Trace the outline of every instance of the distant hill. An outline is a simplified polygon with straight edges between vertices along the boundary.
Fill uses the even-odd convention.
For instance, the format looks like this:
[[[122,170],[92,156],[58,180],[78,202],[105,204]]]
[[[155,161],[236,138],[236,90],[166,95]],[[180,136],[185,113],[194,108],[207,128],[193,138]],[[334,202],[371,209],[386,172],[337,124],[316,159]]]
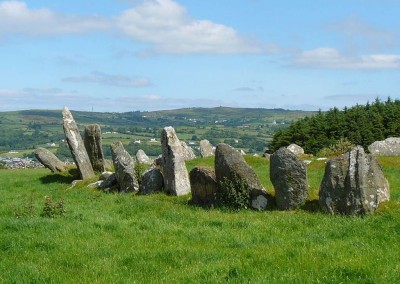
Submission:
[[[174,126],[181,140],[192,141],[195,145],[202,139],[208,139],[215,144],[221,142],[227,142],[251,152],[260,152],[269,142],[274,134],[278,129],[285,128],[293,121],[312,115],[315,112],[285,110],[281,109],[243,108],[215,107],[217,108],[188,108],[171,110],[144,112],[137,111],[120,113],[114,112],[95,112],[71,111],[80,129],[83,130],[85,125],[95,123],[101,125],[105,143],[118,139],[127,144],[135,140],[147,141],[152,138],[159,139],[161,129],[166,126]],[[64,137],[62,126],[62,117],[61,110],[25,110],[21,111],[0,112],[0,151],[6,152],[10,150],[31,149],[51,143],[59,143]]]

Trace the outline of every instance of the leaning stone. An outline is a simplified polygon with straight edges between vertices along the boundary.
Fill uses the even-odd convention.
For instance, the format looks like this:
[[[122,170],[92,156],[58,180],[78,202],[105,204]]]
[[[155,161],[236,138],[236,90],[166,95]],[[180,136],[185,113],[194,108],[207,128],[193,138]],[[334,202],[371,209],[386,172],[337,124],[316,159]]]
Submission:
[[[268,195],[254,171],[246,162],[240,152],[228,145],[223,143],[217,145],[215,156],[215,170],[218,187],[220,187],[225,178],[228,180],[233,181],[236,177],[243,181],[250,190],[251,199],[248,204],[253,208],[259,210],[265,209],[267,205]]]
[[[319,201],[320,205],[323,210],[332,214],[337,213],[347,215],[359,215],[370,214],[374,212],[380,203],[390,199],[390,189],[387,181],[380,166],[374,157],[370,154],[366,154],[361,146],[357,146],[353,150],[338,157],[332,159],[327,162],[323,179],[321,183],[319,195]]]
[[[215,197],[217,190],[217,183],[214,169],[203,167],[196,167],[191,170],[189,174],[191,187],[192,197],[192,202],[195,204],[207,207],[209,207],[215,203]]]
[[[160,170],[156,167],[152,167],[143,174],[142,179],[140,186],[140,194],[146,195],[161,191],[162,191],[163,187],[163,177]]]
[[[215,149],[214,151],[212,144],[207,140],[205,139],[200,141],[200,151],[202,158],[212,156],[215,154]]]
[[[98,124],[93,124],[85,126],[84,140],[84,144],[94,171],[103,172],[105,169],[104,156],[102,146],[101,129]]]
[[[124,149],[123,144],[119,141],[114,142],[110,145],[111,147],[112,158],[114,164],[116,177],[120,188],[120,192],[137,192],[139,189],[139,185],[135,174],[134,161],[127,151]]]
[[[304,155],[304,149],[296,144],[291,144],[286,148],[289,150],[293,153],[298,156]]]
[[[142,149],[139,149],[136,154],[136,159],[138,163],[146,164],[151,165],[153,162],[146,154]]]
[[[58,159],[53,153],[48,150],[40,147],[35,150],[35,156],[40,163],[44,166],[49,169],[53,172],[61,172],[66,170],[66,168],[63,162]]]
[[[275,189],[275,194],[277,207],[281,210],[291,210],[296,209],[305,204],[308,197],[308,185],[306,168],[306,164],[297,157],[293,152],[286,148],[281,148],[273,154],[270,159],[270,179]]]
[[[368,148],[369,152],[374,155],[377,156],[400,156],[400,138],[390,137],[392,138],[388,138],[383,141],[377,141],[371,144]]]
[[[176,135],[175,131],[173,127],[165,127],[161,133],[162,157],[162,161],[160,162],[162,165],[162,171],[164,179],[164,186],[167,193],[178,196],[188,194],[190,193],[190,183],[188,174],[185,163],[185,155],[184,150],[181,143]]]
[[[182,152],[185,160],[186,161],[192,160],[196,158],[196,154],[195,156],[193,149],[189,146],[183,141],[181,141],[182,148],[183,148]]]
[[[95,177],[91,163],[79,131],[76,122],[75,122],[71,113],[66,106],[62,111],[63,117],[63,125],[65,136],[71,152],[76,165],[80,173],[81,179],[89,179]]]

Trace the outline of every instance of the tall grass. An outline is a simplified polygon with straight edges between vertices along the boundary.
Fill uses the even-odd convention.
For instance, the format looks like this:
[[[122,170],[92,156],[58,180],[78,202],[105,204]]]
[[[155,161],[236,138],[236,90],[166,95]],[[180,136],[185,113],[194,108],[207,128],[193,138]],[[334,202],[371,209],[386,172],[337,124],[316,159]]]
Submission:
[[[307,210],[284,212],[275,210],[260,212],[246,210],[236,213],[211,209],[207,210],[189,205],[190,196],[175,197],[158,194],[150,196],[135,196],[131,194],[108,194],[80,185],[68,190],[73,179],[73,172],[64,175],[51,173],[46,169],[32,170],[0,170],[0,283],[164,283],[380,283],[398,283],[400,279],[400,257],[398,250],[400,245],[399,162],[397,158],[381,158],[381,162],[392,189],[392,200],[382,205],[375,215],[361,218],[333,216]],[[313,161],[308,168],[311,202],[317,198],[318,188],[323,174],[324,162]],[[65,217],[51,218],[40,217],[47,195],[54,200],[63,199],[66,212]],[[268,177],[268,161],[260,158],[246,157],[268,191],[274,193]],[[15,209],[27,204],[34,206],[34,213],[26,216],[15,216]],[[189,169],[197,165],[213,165],[213,159],[197,159],[187,164]]]

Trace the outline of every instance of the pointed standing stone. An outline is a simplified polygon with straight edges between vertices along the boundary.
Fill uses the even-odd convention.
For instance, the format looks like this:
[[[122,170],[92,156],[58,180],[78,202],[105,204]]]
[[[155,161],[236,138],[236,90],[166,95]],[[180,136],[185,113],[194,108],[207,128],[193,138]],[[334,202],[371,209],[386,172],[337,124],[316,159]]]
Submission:
[[[92,124],[85,127],[84,140],[84,144],[94,171],[102,172],[105,170],[103,150],[102,148],[101,127],[97,124]]]
[[[185,161],[185,156],[184,149],[175,132],[174,128],[170,126],[164,128],[161,134],[162,156],[162,168],[164,179],[164,187],[166,191],[170,194],[179,196],[180,195],[190,194],[190,185],[189,176],[186,168]]]
[[[86,150],[78,128],[76,122],[75,122],[71,113],[67,107],[64,107],[62,112],[63,116],[63,125],[65,136],[71,152],[76,165],[80,173],[82,179],[89,179],[95,177],[93,170],[89,157]]]

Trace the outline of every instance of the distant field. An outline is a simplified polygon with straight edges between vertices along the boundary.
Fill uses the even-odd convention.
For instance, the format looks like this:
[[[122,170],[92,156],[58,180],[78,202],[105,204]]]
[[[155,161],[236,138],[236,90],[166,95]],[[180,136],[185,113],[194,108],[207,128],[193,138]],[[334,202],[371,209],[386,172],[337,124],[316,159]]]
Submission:
[[[400,161],[396,158],[379,158],[392,189],[392,200],[381,205],[375,215],[360,218],[332,216],[316,211],[316,199],[325,163],[320,161],[313,161],[308,168],[310,195],[309,205],[298,211],[283,212],[274,210],[259,212],[249,210],[233,213],[212,209],[207,210],[189,205],[190,196],[176,197],[159,194],[148,196],[109,194],[80,185],[73,189],[68,189],[75,173],[53,174],[46,169],[32,170],[0,170],[0,282],[5,283],[345,283],[400,283],[400,179]],[[268,175],[269,162],[264,159],[246,156],[246,160],[255,170],[269,192],[273,191]],[[65,217],[50,218],[41,217],[46,196],[51,197],[54,203],[63,198],[66,211]],[[213,158],[193,160],[186,165],[190,169],[198,165],[213,166]]]

